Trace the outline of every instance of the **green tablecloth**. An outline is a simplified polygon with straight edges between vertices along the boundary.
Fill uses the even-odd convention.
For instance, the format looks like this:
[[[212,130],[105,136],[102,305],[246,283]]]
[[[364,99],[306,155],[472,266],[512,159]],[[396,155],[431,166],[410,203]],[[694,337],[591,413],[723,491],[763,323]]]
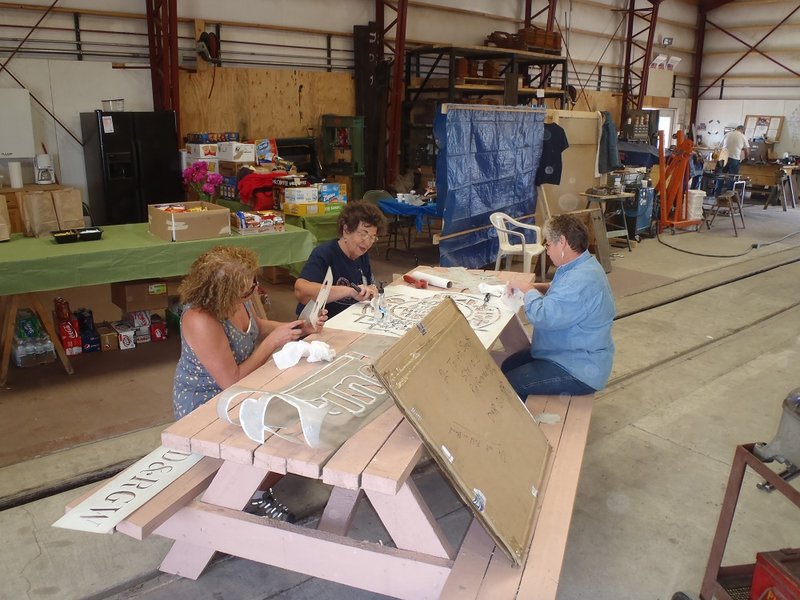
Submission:
[[[50,290],[149,278],[184,275],[194,260],[204,251],[217,245],[248,246],[258,254],[261,266],[279,266],[305,262],[313,248],[313,237],[309,231],[287,224],[284,232],[252,235],[233,234],[229,237],[183,242],[166,242],[150,234],[147,223],[103,227],[104,232],[101,240],[56,245],[52,237],[26,238],[19,234],[12,235],[11,241],[0,243],[0,295]]]
[[[317,244],[326,241],[338,238],[337,221],[338,223],[339,213],[327,213],[322,215],[301,216],[293,215],[285,215],[285,223],[293,225],[305,229],[311,232],[316,239]]]

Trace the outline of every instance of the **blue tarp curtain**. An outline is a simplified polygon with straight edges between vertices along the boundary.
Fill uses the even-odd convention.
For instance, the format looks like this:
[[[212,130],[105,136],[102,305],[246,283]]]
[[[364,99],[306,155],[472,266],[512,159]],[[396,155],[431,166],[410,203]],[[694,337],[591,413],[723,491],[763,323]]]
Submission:
[[[434,134],[438,147],[436,176],[438,213],[444,217],[443,236],[486,226],[491,213],[501,211],[514,217],[534,213],[536,206],[535,177],[542,151],[544,111],[534,111],[528,108],[492,107],[479,108],[448,105],[447,113],[438,115],[434,122]],[[495,230],[490,227],[440,241],[440,265],[445,266],[463,266],[469,268],[479,268],[494,262],[498,246]]]

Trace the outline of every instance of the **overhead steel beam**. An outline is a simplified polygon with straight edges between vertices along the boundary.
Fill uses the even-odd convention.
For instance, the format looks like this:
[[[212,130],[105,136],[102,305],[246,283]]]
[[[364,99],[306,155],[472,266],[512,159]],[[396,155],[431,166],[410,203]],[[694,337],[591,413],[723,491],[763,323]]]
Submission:
[[[699,92],[698,97],[702,96],[751,53],[757,49],[757,47],[773,33],[799,10],[800,10],[800,3],[795,8],[778,23],[773,27],[752,46],[743,42],[749,49],[738,59],[731,65],[710,84],[701,91]],[[729,33],[719,26],[709,22],[713,26],[721,30],[726,33]],[[732,34],[728,34],[734,37]]]
[[[175,110],[179,136],[181,131],[180,127],[178,65],[177,13],[176,0],[146,0],[146,10],[153,99],[154,110]]]
[[[693,70],[690,88],[691,109],[690,114],[690,124],[696,123],[698,108],[699,91],[701,74],[707,16],[705,12],[698,12],[695,45]]]
[[[556,13],[558,0],[546,0],[544,8],[541,9],[535,13],[533,13],[533,0],[525,0],[525,14],[524,27],[531,27],[534,19],[543,13],[547,11],[546,26],[546,30],[550,32],[554,31]]]
[[[47,8],[41,16],[20,42],[8,58],[0,66],[0,74],[6,69],[6,65],[11,61],[30,37],[37,29],[42,22],[50,13],[58,2],[60,0],[54,0],[51,5]]]
[[[385,57],[388,49],[393,55],[392,72],[390,82],[387,127],[387,149],[385,175],[385,184],[392,184],[396,179],[399,173],[399,166],[400,132],[404,84],[403,78],[406,40],[406,29],[408,6],[408,0],[398,0],[394,2],[389,2],[385,0],[376,0],[376,20],[380,34],[381,58]],[[386,21],[386,7],[395,12],[395,17],[387,26]],[[387,34],[394,29],[394,45],[387,43]]]
[[[630,110],[642,108],[646,93],[647,83],[659,6],[662,0],[647,0],[650,6],[636,7],[637,0],[629,0],[627,32],[625,46],[625,56],[621,124],[626,121]]]

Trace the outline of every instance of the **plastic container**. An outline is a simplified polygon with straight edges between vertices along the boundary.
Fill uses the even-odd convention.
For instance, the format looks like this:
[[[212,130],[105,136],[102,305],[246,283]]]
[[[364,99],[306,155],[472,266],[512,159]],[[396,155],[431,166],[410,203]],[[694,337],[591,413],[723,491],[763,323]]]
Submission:
[[[92,227],[90,228],[77,229],[78,240],[82,241],[92,241],[101,239],[103,231],[100,227]]]
[[[103,112],[120,112],[124,111],[124,99],[108,99],[101,101],[102,107]]]
[[[56,242],[60,244],[76,242],[78,239],[78,235],[77,231],[73,230],[60,230],[56,231],[51,231],[51,234]]]
[[[688,214],[687,216],[689,220],[703,220],[703,202],[707,192],[700,190],[688,190]]]

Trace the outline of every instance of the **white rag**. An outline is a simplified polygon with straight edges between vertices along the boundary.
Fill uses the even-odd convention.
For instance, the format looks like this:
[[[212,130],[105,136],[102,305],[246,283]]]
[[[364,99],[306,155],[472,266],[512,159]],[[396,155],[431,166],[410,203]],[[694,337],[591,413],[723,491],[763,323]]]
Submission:
[[[321,341],[314,341],[310,342],[300,341],[294,341],[286,344],[283,348],[272,355],[274,361],[277,367],[282,370],[296,365],[303,357],[307,357],[308,362],[332,361],[336,354],[335,350],[326,343]]]

